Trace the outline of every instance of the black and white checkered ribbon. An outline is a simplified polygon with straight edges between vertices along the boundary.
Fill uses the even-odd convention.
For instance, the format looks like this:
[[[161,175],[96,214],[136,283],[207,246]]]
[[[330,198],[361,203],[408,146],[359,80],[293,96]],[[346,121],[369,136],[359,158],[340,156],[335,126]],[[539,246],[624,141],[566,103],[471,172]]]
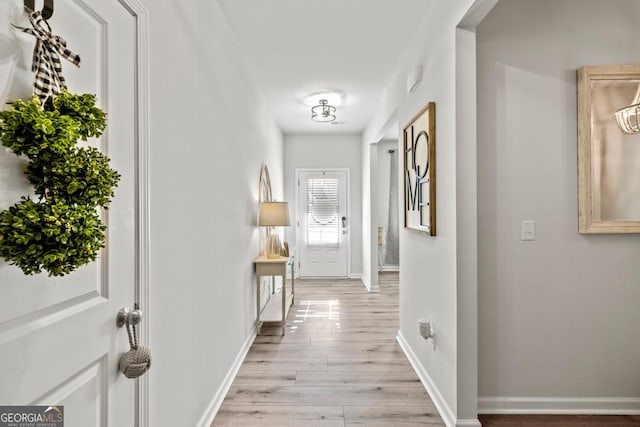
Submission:
[[[32,28],[15,27],[22,31],[32,35],[36,38],[36,42],[33,53],[32,71],[35,73],[34,86],[34,93],[43,103],[50,97],[57,95],[61,89],[66,88],[65,80],[62,75],[61,56],[77,66],[80,66],[80,57],[66,48],[66,41],[61,37],[53,34],[49,25],[41,15],[40,10],[30,13],[29,18]]]

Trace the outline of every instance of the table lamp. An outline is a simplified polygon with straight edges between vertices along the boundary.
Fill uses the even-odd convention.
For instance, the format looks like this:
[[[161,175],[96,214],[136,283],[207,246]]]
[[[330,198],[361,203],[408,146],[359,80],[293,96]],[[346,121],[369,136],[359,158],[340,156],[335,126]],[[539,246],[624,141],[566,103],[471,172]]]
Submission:
[[[260,204],[258,221],[258,225],[261,226],[268,227],[267,232],[267,238],[265,251],[267,258],[276,258],[280,257],[280,252],[281,246],[279,236],[275,227],[282,226],[290,226],[289,210],[287,202],[264,202]]]

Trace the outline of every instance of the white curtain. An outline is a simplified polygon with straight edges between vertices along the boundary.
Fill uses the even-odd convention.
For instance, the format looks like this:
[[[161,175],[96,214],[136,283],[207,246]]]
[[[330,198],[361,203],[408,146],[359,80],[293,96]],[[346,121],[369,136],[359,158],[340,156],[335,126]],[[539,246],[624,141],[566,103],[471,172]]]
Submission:
[[[384,263],[387,265],[399,265],[399,224],[398,201],[398,164],[396,150],[389,150],[390,158],[390,173],[389,196],[388,227],[387,225],[385,259]]]

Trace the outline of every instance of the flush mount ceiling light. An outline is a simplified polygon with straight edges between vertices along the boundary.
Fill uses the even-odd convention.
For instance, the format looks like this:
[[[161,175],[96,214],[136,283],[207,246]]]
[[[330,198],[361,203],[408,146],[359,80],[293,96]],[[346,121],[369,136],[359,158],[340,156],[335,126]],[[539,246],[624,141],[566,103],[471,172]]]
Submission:
[[[319,104],[311,108],[312,113],[311,118],[312,120],[317,122],[326,123],[333,122],[336,118],[335,111],[336,113],[336,107],[329,105],[327,99],[320,99]]]
[[[626,134],[635,134],[640,133],[640,85],[639,83],[637,91],[632,104],[616,111],[615,115],[619,128]]]

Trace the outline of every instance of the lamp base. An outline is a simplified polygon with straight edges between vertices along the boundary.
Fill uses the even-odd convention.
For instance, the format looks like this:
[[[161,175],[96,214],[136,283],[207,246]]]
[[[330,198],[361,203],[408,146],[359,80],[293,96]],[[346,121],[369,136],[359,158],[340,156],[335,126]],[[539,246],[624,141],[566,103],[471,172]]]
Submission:
[[[266,250],[265,250],[267,258],[272,259],[279,258],[281,251],[281,245],[279,235],[273,227],[269,233],[266,244]]]

